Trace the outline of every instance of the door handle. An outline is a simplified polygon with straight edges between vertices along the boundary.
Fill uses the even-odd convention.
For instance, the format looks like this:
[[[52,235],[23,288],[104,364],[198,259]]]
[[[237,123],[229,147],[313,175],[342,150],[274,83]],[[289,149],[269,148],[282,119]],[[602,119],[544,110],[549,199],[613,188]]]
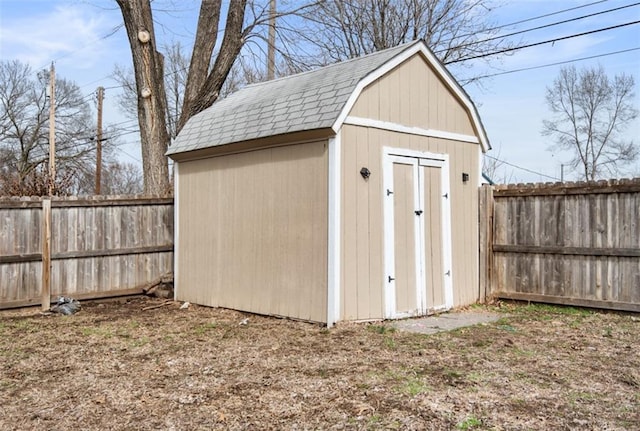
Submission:
[[[388,283],[392,283],[390,282],[395,280],[396,279],[390,276],[388,276]]]
[[[416,215],[420,216],[423,212],[423,210],[416,210],[414,211]]]

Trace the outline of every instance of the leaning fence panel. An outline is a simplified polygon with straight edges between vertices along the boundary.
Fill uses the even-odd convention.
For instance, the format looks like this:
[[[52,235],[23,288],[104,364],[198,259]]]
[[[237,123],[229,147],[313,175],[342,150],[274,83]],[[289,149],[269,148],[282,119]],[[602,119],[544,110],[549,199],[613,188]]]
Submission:
[[[93,199],[71,198],[54,198],[51,202],[51,237],[48,249],[51,261],[50,281],[52,298],[61,295],[84,299],[123,295],[141,292],[143,287],[164,274],[172,272],[173,258],[173,199],[160,198],[98,197]],[[43,250],[48,250],[43,245],[43,200],[39,198],[23,198],[19,199],[0,199],[0,308],[40,304],[43,285]]]

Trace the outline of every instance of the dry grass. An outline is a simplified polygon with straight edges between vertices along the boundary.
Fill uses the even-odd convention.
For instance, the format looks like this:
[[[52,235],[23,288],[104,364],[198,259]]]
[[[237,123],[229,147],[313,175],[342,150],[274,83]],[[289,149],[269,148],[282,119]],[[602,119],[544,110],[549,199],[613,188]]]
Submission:
[[[346,324],[330,330],[309,324],[202,307],[179,310],[178,304],[147,311],[141,309],[155,302],[145,298],[123,303],[85,304],[81,312],[71,317],[43,316],[32,310],[0,313],[0,429],[204,429],[293,429],[574,430],[638,430],[640,422],[640,316],[544,306],[505,305],[491,309],[504,314],[498,322],[430,336],[398,332],[384,324]],[[248,325],[238,325],[247,316]]]

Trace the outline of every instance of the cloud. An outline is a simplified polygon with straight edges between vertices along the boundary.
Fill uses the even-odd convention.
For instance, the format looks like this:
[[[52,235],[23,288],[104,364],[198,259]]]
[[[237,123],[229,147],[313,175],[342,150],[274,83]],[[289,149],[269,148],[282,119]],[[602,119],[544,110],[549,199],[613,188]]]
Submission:
[[[107,13],[99,14],[78,5],[73,6],[60,4],[47,11],[42,12],[46,3],[38,2],[41,7],[36,9],[26,1],[12,11],[12,17],[4,16],[2,25],[3,29],[0,39],[3,59],[16,59],[29,64],[35,68],[46,67],[52,60],[58,60],[63,63],[73,63],[74,68],[89,69],[102,61],[109,44],[103,37],[112,31],[119,22]]]

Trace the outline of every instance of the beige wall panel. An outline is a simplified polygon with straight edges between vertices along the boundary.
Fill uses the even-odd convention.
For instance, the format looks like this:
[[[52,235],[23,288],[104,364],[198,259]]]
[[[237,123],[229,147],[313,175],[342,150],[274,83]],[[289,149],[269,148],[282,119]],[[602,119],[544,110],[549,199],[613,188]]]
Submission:
[[[427,309],[430,311],[435,308],[445,305],[443,265],[443,256],[441,251],[443,246],[442,227],[442,219],[441,168],[423,167],[422,170],[424,183],[423,188],[425,206],[424,210],[425,224],[424,230],[425,242],[425,286],[427,305]]]
[[[356,135],[355,145],[356,149],[356,159],[364,161],[360,169],[357,169],[359,179],[356,183],[356,194],[355,196],[356,210],[355,214],[356,218],[356,243],[369,243],[370,223],[369,212],[371,192],[369,182],[362,177],[359,172],[362,167],[368,167],[369,153],[370,150],[367,137],[363,135]],[[356,256],[356,276],[358,293],[357,302],[358,315],[368,319],[370,315],[370,288],[371,284],[370,269],[370,253],[363,253],[358,249]]]
[[[419,307],[416,301],[416,256],[415,249],[416,245],[414,187],[415,176],[414,165],[394,163],[393,169],[394,187],[394,222],[395,268],[394,272],[395,280],[396,312],[401,313],[415,312]]]
[[[382,298],[384,282],[383,248],[382,169],[382,148],[386,146],[445,154],[449,154],[450,159],[451,217],[454,306],[468,305],[477,301],[479,292],[478,265],[478,203],[479,153],[478,144],[474,144],[398,133],[363,127],[346,125],[342,129],[342,254],[343,258],[342,275],[342,318],[346,320],[384,318]],[[357,306],[365,302],[359,296],[368,294],[357,276],[362,276],[362,267],[358,267],[360,253],[369,256],[368,301],[381,301],[376,303],[370,302],[368,309],[362,310]],[[365,217],[360,210],[356,210],[357,203],[362,202],[359,193],[367,196],[369,214]],[[362,166],[367,166],[373,173],[367,182],[358,174]],[[469,182],[462,183],[462,172],[469,174]],[[358,225],[367,226],[368,236],[362,233],[366,230]],[[358,150],[362,146],[367,146],[368,151]]]
[[[377,226],[382,226],[384,221],[382,212],[369,211],[369,228],[367,245],[369,243],[369,272],[370,276],[369,295],[369,318],[378,318],[384,314],[384,276],[383,272],[384,264],[384,231]],[[382,170],[378,167],[382,165],[382,153],[376,149],[382,148],[380,144],[380,134],[373,130],[369,130],[365,142],[360,142],[359,145],[370,145],[368,166],[372,173],[368,181],[367,189],[369,193],[369,208],[383,208],[383,181]]]
[[[380,148],[378,134],[355,128],[344,128],[342,140],[348,140],[350,144],[342,149],[342,173],[343,183],[341,212],[342,226],[342,270],[341,286],[342,310],[341,315],[343,320],[356,320],[377,319],[383,317],[383,232],[377,227],[382,225],[382,213],[370,212],[371,208],[382,208],[382,185],[381,152],[376,149]],[[371,169],[371,176],[366,180],[359,174],[362,167]]]
[[[181,163],[178,196],[179,214],[178,299],[211,306],[220,306],[264,314],[281,315],[321,322],[326,321],[327,258],[327,154],[325,141],[261,150]]]
[[[352,109],[350,115],[358,117],[368,118],[396,123],[404,125],[471,135],[476,135],[469,114],[464,107],[423,58],[419,55],[415,55],[392,71],[366,87]]]
[[[356,128],[344,128],[343,139],[350,144],[342,146],[342,176],[341,210],[342,230],[341,237],[342,267],[341,288],[342,320],[355,320],[360,318],[358,312],[358,304],[359,286],[357,279],[357,259],[358,245],[356,237],[358,219],[356,215],[357,210],[356,203],[357,185],[360,177],[359,172],[360,168],[355,169],[359,162],[357,158],[357,132]]]

